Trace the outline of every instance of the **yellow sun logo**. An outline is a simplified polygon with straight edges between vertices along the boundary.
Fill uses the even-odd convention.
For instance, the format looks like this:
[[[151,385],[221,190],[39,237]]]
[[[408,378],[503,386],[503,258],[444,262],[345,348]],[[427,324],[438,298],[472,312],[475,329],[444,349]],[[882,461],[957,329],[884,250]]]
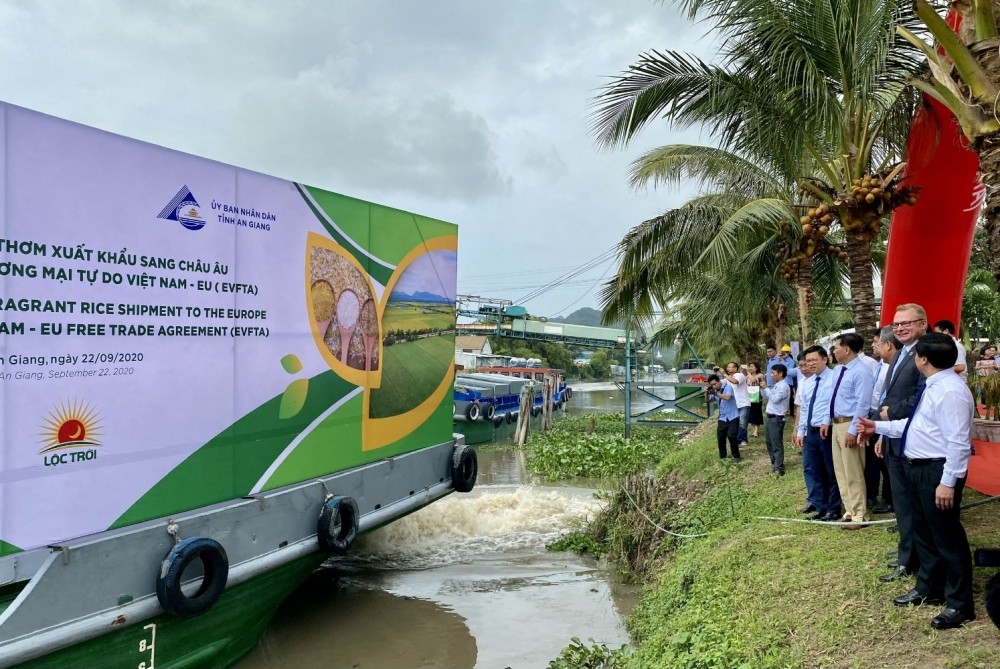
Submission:
[[[88,446],[100,446],[96,438],[102,435],[99,416],[95,409],[87,403],[81,402],[73,402],[69,404],[64,404],[49,414],[45,424],[41,426],[43,430],[41,434],[43,447],[40,453],[46,453],[58,450]]]

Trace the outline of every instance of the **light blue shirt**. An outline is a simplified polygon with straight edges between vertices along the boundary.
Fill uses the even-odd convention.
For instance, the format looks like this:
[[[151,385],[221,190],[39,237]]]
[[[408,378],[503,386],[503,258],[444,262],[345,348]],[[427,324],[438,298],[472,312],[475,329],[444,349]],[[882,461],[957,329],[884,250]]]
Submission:
[[[861,358],[856,357],[846,365],[839,365],[832,370],[833,385],[831,389],[831,397],[836,387],[836,394],[832,411],[834,417],[848,417],[852,419],[848,431],[850,435],[857,436],[857,423],[860,418],[866,418],[870,408],[872,393],[875,381],[871,371]],[[838,386],[837,381],[843,371],[843,375]]]
[[[783,379],[774,384],[772,388],[761,388],[762,395],[768,400],[766,412],[769,415],[783,416],[787,414],[789,409],[790,389],[787,383]]]
[[[736,403],[732,386],[727,382],[723,382],[719,392],[721,394],[731,395],[730,399],[726,400],[722,399],[717,396],[713,396],[713,400],[717,402],[719,406],[719,421],[726,422],[739,418],[738,408]]]
[[[798,436],[805,436],[809,427],[819,427],[829,422],[830,402],[833,390],[834,376],[828,368],[823,368],[820,373],[809,377],[803,382],[800,389],[801,397],[801,407],[798,428]],[[812,422],[807,424],[809,413],[809,406],[815,393],[816,398],[812,413]]]
[[[790,387],[794,387],[800,384],[804,381],[804,377],[798,368],[794,367],[790,368],[787,368],[787,372],[785,380]]]

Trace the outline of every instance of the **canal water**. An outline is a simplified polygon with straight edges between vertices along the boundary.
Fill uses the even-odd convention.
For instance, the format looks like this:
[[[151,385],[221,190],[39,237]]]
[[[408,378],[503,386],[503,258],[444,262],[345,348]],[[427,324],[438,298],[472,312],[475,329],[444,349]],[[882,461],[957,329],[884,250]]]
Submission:
[[[545,546],[599,510],[594,489],[541,485],[524,471],[523,452],[507,449],[479,450],[479,482],[472,494],[452,495],[361,539],[350,557],[329,561],[283,604],[258,647],[234,666],[238,669],[346,668],[351,669],[544,669],[575,636],[617,647],[629,641],[623,622],[637,601],[636,588],[623,584],[605,564],[567,552],[548,552]],[[624,393],[612,383],[574,385],[574,396],[567,406],[568,415],[624,410]],[[633,393],[633,412],[656,406],[655,400]]]

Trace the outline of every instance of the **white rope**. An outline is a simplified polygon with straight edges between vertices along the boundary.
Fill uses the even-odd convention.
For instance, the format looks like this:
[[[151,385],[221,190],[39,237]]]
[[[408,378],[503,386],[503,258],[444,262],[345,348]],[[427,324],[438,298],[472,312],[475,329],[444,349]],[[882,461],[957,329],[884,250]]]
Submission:
[[[654,521],[639,507],[625,488],[621,486],[621,489],[634,507],[648,522],[661,531],[669,535],[681,538],[699,538],[708,536],[707,533],[697,534],[689,534],[691,535],[677,533],[666,529],[661,526]]]

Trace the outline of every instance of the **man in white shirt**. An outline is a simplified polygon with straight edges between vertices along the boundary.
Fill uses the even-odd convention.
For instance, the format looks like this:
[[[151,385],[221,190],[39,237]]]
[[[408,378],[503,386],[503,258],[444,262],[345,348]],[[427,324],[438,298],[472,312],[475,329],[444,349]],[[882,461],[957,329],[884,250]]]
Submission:
[[[738,440],[740,449],[747,446],[750,403],[748,387],[745,374],[739,371],[739,365],[735,362],[729,362],[726,367],[725,379],[732,387],[739,414]]]
[[[926,377],[926,384],[920,387],[908,418],[886,421],[858,420],[859,433],[866,435],[878,433],[898,440],[899,457],[903,460],[906,482],[905,489],[894,489],[894,496],[908,495],[914,522],[914,541],[920,564],[915,588],[893,600],[896,606],[945,603],[946,608],[930,622],[935,629],[955,628],[975,619],[972,585],[972,564],[970,547],[960,517],[960,507],[969,461],[974,400],[967,386],[953,370],[957,355],[952,337],[944,333],[929,333],[916,342],[914,361],[920,373]]]
[[[948,334],[954,341],[957,351],[957,359],[953,370],[960,375],[964,381],[967,377],[967,352],[962,342],[955,337],[956,329],[954,323],[949,320],[939,320],[933,326],[934,333],[935,332]]]

